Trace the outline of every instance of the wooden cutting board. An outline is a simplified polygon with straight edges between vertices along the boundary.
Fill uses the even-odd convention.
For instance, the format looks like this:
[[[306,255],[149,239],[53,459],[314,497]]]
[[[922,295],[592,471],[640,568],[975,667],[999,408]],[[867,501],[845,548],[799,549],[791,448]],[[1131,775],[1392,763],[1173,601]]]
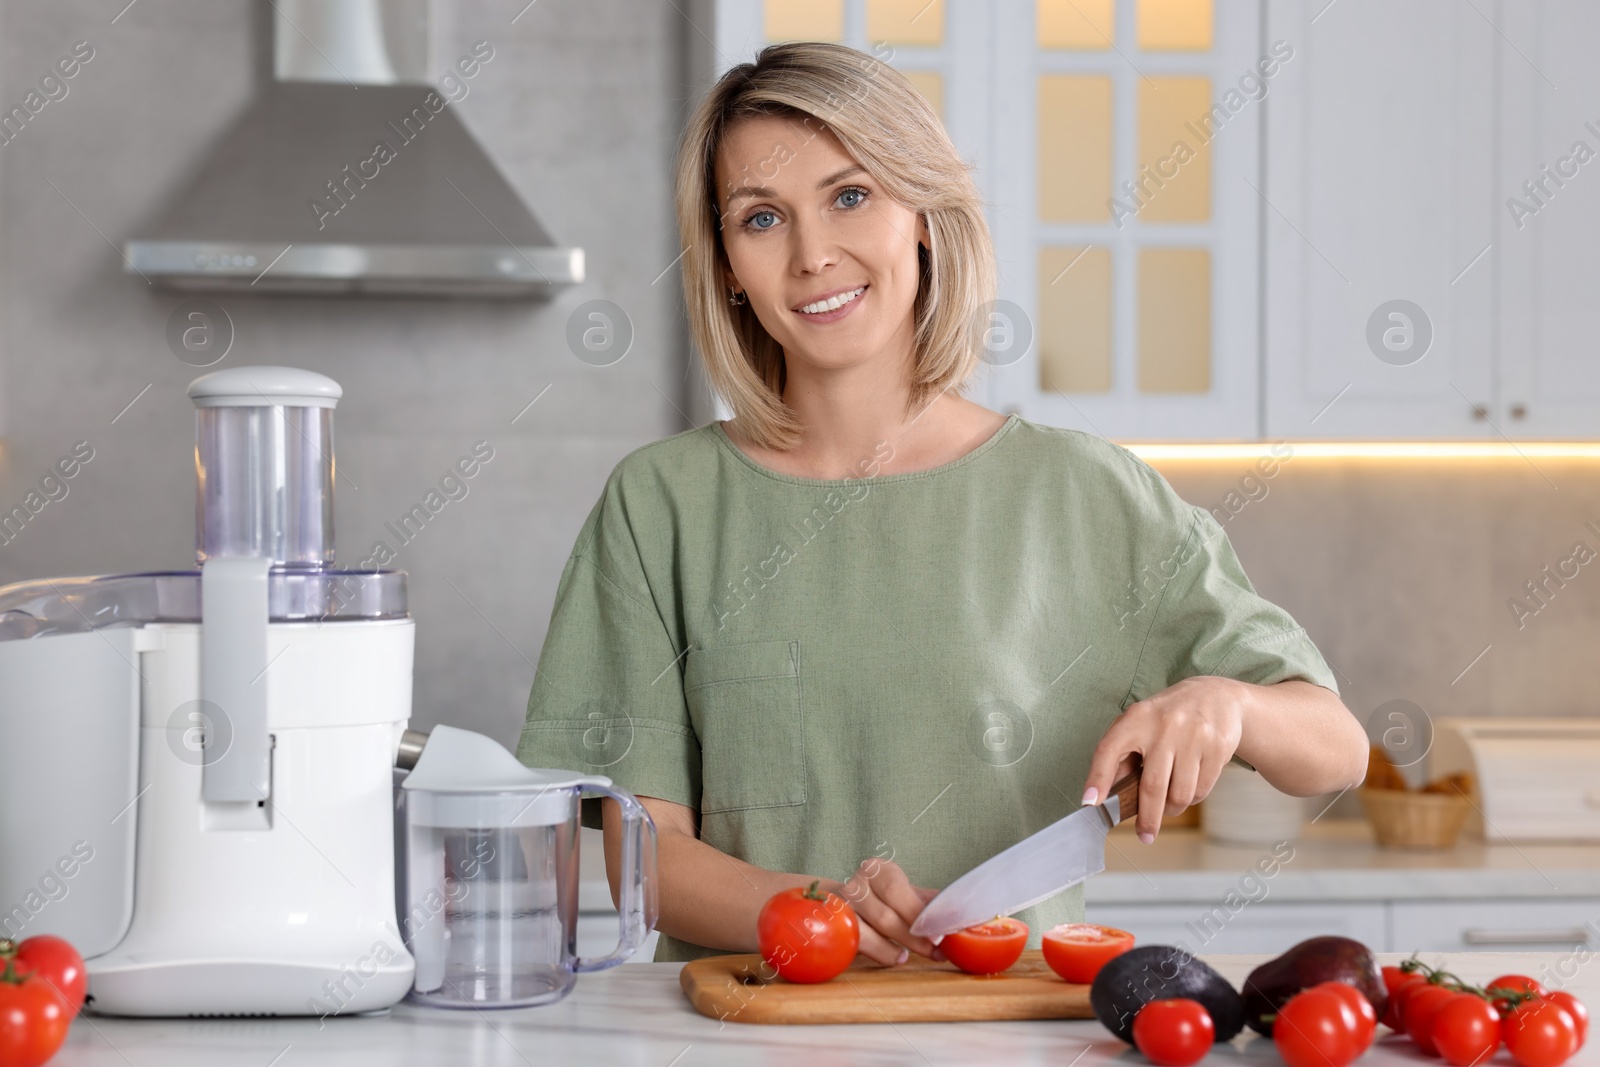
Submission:
[[[1000,975],[979,976],[962,973],[952,964],[912,955],[906,963],[885,968],[858,957],[852,967],[831,981],[812,984],[792,983],[776,976],[758,954],[717,955],[690,961],[680,971],[680,984],[698,1012],[724,1021],[769,1024],[812,1024],[1093,1018],[1088,985],[1067,984],[1050,970],[1039,950],[1025,950],[1018,962]]]

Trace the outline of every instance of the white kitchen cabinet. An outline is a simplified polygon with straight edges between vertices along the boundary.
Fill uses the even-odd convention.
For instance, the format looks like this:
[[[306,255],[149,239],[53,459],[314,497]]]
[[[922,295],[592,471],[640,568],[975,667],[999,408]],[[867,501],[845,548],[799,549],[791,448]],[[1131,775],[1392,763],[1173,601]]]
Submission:
[[[1093,8],[1052,0],[950,0],[918,6],[894,0],[692,0],[694,64],[708,79],[751,55],[787,26],[877,53],[905,72],[936,102],[961,153],[974,164],[996,245],[1003,305],[989,322],[996,344],[975,397],[1002,410],[1119,439],[1593,439],[1600,430],[1600,364],[1591,351],[1600,322],[1591,236],[1600,230],[1600,114],[1584,110],[1600,91],[1588,44],[1600,36],[1600,6],[1586,0],[1478,4],[1447,0],[1275,0],[1216,4],[1211,39],[1198,47],[1145,46],[1135,0]],[[1087,209],[1118,197],[1154,151],[1141,108],[1191,89],[1221,104],[1267,61],[1273,70],[1205,143],[1205,164],[1179,167],[1175,186],[1205,169],[1207,213],[1163,220],[1170,191],[1120,219]],[[913,43],[877,39],[873,24],[911,17],[927,38]],[[1040,197],[1054,182],[1076,191],[1078,208],[1059,212]],[[1046,146],[1049,110],[1062,115],[1060,151]],[[1079,35],[1073,44],[1048,41],[1049,21]],[[718,401],[696,418],[731,414]]]
[[[1087,904],[1085,920],[1130,931],[1143,943],[1182,945],[1199,954],[1267,952],[1280,953],[1290,944],[1313,936],[1340,935],[1357,939],[1374,951],[1413,952],[1525,952],[1600,947],[1600,900],[1589,898],[1482,898],[1476,899],[1300,902],[1265,901],[1246,905],[1231,915],[1222,908],[1200,903],[1162,904]]]
[[[1379,951],[1387,945],[1387,904],[1380,902],[1283,902],[1248,903],[1235,912],[1199,904],[1086,905],[1086,921],[1132,932],[1140,943],[1180,945],[1197,954],[1281,953],[1288,946],[1312,936],[1331,934],[1353,938]]]
[[[1600,901],[1589,899],[1556,899],[1488,899],[1469,901],[1398,901],[1391,903],[1389,948],[1393,951],[1564,951],[1583,946],[1600,947]]]
[[[1499,4],[1501,28],[1509,45],[1502,47],[1500,141],[1496,224],[1502,296],[1498,350],[1501,382],[1497,411],[1501,427],[1511,438],[1595,438],[1600,432],[1600,363],[1594,350],[1600,331],[1600,303],[1595,300],[1596,275],[1595,238],[1600,232],[1600,108],[1600,69],[1593,61],[1593,42],[1600,38],[1600,6],[1589,0],[1545,0]]]
[[[1490,422],[1497,405],[1492,352],[1497,202],[1494,189],[1497,69],[1519,61],[1488,21],[1497,7],[1446,0],[1341,0],[1297,0],[1267,5],[1267,38],[1291,41],[1297,54],[1275,82],[1267,108],[1264,179],[1266,437],[1272,438],[1497,438]]]

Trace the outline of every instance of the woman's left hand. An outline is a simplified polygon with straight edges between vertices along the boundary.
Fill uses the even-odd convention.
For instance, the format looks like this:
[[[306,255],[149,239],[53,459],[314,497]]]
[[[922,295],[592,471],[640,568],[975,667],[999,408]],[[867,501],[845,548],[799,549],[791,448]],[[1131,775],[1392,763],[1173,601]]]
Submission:
[[[1143,767],[1135,826],[1141,841],[1152,843],[1164,816],[1174,816],[1209,793],[1240,743],[1246,711],[1254,685],[1214,675],[1189,677],[1148,698],[1129,705],[1105,733],[1093,754],[1083,803],[1101,803],[1116,782],[1135,768],[1134,753]]]

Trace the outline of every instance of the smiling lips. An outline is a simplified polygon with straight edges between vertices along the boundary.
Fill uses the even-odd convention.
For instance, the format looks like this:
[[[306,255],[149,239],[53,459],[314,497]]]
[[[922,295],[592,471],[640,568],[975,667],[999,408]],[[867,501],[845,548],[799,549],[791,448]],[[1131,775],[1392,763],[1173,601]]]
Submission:
[[[812,321],[832,321],[843,317],[869,286],[863,285],[853,289],[844,290],[794,309],[803,317]]]

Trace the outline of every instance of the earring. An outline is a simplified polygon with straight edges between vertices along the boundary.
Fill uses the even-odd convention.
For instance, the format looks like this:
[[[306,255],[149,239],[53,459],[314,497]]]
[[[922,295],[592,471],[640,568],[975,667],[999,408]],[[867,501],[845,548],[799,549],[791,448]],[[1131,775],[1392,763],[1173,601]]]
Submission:
[[[745,304],[747,300],[747,295],[743,292],[730,288],[729,304],[736,306]]]

